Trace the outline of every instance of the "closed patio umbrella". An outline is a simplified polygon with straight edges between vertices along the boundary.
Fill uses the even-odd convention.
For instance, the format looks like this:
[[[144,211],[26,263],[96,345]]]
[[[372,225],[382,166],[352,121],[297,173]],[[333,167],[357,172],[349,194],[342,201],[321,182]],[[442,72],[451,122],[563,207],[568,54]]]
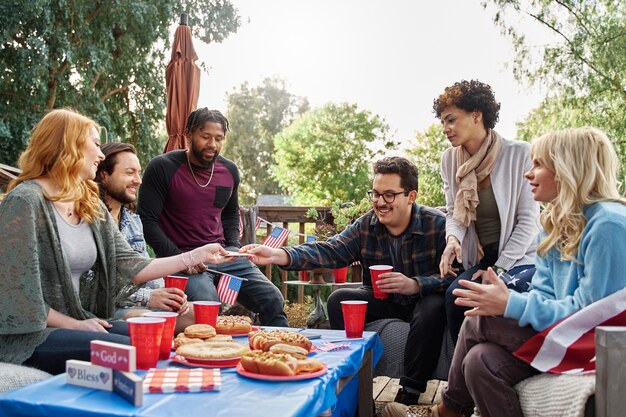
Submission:
[[[200,77],[200,70],[195,63],[198,57],[194,49],[191,31],[187,24],[187,15],[183,14],[179,26],[176,30],[172,47],[171,59],[166,68],[166,87],[167,97],[166,126],[168,134],[168,140],[165,147],[164,152],[186,148],[186,142],[184,136],[184,131],[187,118],[197,105],[199,95]]]

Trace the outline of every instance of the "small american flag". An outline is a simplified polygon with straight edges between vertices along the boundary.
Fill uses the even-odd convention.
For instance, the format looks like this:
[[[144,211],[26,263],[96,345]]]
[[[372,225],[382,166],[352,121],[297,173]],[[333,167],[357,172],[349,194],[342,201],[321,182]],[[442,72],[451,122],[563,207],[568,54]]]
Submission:
[[[266,238],[263,242],[262,245],[268,246],[274,248],[278,248],[283,245],[283,244],[289,235],[289,230],[284,228],[276,227],[271,232]]]
[[[317,240],[317,237],[312,235],[306,235],[306,239],[305,242],[308,243],[312,242]]]
[[[233,276],[223,274],[220,276],[220,280],[217,289],[217,291],[220,301],[225,304],[232,305],[234,304],[237,298],[243,279]]]

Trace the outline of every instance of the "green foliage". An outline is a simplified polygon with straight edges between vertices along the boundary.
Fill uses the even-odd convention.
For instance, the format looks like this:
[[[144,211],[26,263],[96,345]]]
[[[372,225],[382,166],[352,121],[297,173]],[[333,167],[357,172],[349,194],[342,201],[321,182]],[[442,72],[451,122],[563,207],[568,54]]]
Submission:
[[[287,91],[283,80],[276,78],[266,78],[260,86],[252,88],[246,82],[228,96],[228,107],[227,116],[229,120],[231,129],[224,144],[222,153],[236,163],[242,174],[239,192],[239,196],[241,204],[254,204],[258,194],[280,194],[282,190],[276,181],[268,174],[275,163],[275,155],[273,137],[292,122],[295,116],[308,110],[308,101],[304,98],[294,96]]]
[[[335,225],[337,232],[341,232],[348,226],[371,209],[372,209],[372,201],[367,197],[363,197],[357,204],[349,203],[334,203],[331,208],[331,213],[333,217],[333,224]]]
[[[518,125],[518,137],[526,140],[551,130],[567,127],[590,125],[605,130],[614,143],[622,162],[622,173],[626,172],[626,53],[626,2],[619,0],[595,0],[585,1],[563,0],[558,1],[538,0],[511,1],[503,0],[487,0],[482,4],[493,3],[498,9],[494,20],[512,40],[516,56],[513,67],[515,76],[520,80],[530,84],[538,82],[547,85],[550,94],[539,107],[530,114],[524,122]],[[519,32],[519,17],[524,15],[531,18],[554,36],[554,43],[538,46],[527,40],[526,34]]]
[[[440,170],[440,163],[443,152],[450,146],[448,140],[442,132],[441,126],[437,124],[433,124],[422,132],[417,132],[414,143],[412,142],[407,152],[407,157],[417,166],[419,175],[419,190],[417,200],[418,204],[432,207],[445,206],[445,198]]]
[[[376,157],[382,154],[383,150],[372,150],[373,145],[380,143],[387,149],[395,149],[396,143],[387,138],[388,126],[382,118],[367,111],[359,111],[356,104],[339,104],[329,103],[321,108],[310,111],[296,118],[293,123],[274,138],[276,151],[276,164],[273,173],[279,184],[293,196],[295,205],[330,205],[336,201],[358,201],[363,197],[371,185],[370,177],[371,163]]]
[[[26,2],[14,0],[0,1],[0,63],[0,161],[13,166],[26,144],[32,127],[50,108],[71,107],[96,120],[107,129],[109,140],[119,140],[136,145],[143,161],[162,151],[166,136],[163,126],[166,100],[164,76],[166,63],[169,59],[170,29],[179,19],[180,13],[186,10],[189,14],[189,24],[195,37],[206,42],[218,42],[237,30],[240,23],[235,9],[228,0],[194,0],[184,1],[158,0],[144,1],[30,0]]]

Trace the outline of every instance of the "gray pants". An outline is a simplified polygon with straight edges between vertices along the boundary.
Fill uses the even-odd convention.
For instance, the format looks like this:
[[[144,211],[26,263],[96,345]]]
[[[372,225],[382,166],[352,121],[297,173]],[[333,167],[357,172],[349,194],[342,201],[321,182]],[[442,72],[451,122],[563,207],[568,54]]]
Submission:
[[[471,413],[474,403],[484,417],[502,416],[513,417],[523,417],[518,397],[514,387],[517,383],[540,372],[515,357],[511,353],[538,332],[528,326],[520,328],[516,320],[499,317],[467,317],[463,323],[449,373],[448,385],[442,394],[443,401],[446,407],[456,412],[466,414]]]

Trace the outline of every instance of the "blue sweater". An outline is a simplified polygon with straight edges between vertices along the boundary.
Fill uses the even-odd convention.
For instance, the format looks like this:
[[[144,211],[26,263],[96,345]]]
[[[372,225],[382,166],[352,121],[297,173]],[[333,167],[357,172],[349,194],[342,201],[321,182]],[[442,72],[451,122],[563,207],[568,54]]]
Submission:
[[[560,260],[560,253],[553,247],[544,258],[536,256],[536,271],[532,279],[533,289],[526,293],[509,292],[509,297],[504,316],[518,320],[521,326],[531,325],[536,331],[541,331],[586,306],[626,287],[626,206],[619,203],[604,202],[591,205],[583,210],[587,220],[580,242],[576,262]]]

